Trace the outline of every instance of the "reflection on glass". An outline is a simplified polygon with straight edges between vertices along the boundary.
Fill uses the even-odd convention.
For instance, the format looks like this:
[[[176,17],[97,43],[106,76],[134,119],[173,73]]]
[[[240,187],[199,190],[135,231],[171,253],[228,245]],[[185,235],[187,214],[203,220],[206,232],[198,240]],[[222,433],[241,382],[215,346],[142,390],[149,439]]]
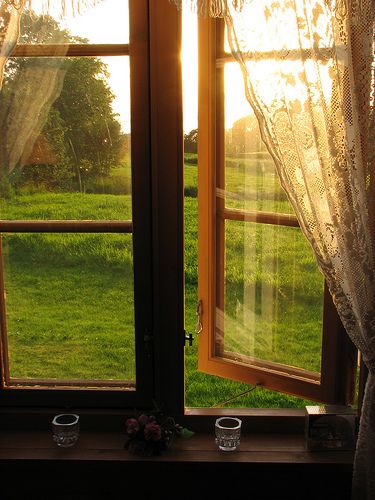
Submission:
[[[0,208],[1,219],[131,219],[130,112],[129,108],[130,98],[129,57],[125,57],[13,58],[7,66],[4,86],[0,98],[0,134],[3,142],[0,147],[1,169],[1,194],[3,199]]]
[[[226,221],[225,234],[225,284],[222,293],[222,306],[217,309],[217,333],[216,338],[217,354],[224,356],[256,358],[316,372],[320,372],[320,366],[323,296],[323,277],[318,271],[312,252],[299,229],[272,225]]]
[[[106,381],[110,380],[135,381],[134,317],[132,235],[116,234],[19,234],[3,235],[4,272],[10,368],[10,377],[27,379],[94,380]]]
[[[271,156],[261,138],[258,123],[250,105],[246,99],[244,93],[239,92],[233,93],[230,89],[243,89],[243,78],[237,63],[228,63],[225,67],[225,193],[222,189],[218,190],[218,195],[225,197],[226,208],[253,211],[259,211],[285,213],[294,213],[285,192],[282,188]]]

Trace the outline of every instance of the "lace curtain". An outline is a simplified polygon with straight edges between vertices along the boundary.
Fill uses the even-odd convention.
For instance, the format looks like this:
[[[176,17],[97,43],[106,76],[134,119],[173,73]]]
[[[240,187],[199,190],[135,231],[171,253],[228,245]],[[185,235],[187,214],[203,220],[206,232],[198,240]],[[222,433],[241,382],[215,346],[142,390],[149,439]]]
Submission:
[[[371,0],[344,0],[337,2],[325,0],[238,0],[171,1],[179,7],[188,3],[199,14],[224,17],[231,51],[243,71],[247,98],[258,119],[263,139],[274,159],[281,182],[293,206],[304,234],[312,246],[320,268],[324,275],[342,321],[349,335],[360,351],[370,372],[365,393],[354,467],[353,499],[375,499],[375,269],[373,239],[375,146],[374,91],[374,27],[375,3]]]
[[[63,59],[58,57],[44,60],[36,58],[32,65],[18,68],[13,82],[11,96],[3,86],[5,65],[19,39],[22,14],[35,8],[38,13],[49,14],[61,19],[68,15],[75,15],[97,4],[102,0],[0,0],[0,92],[8,93],[6,100],[0,98],[0,129],[2,136],[0,144],[0,179],[5,175],[9,175],[17,165],[22,166],[32,152],[37,139],[48,118],[51,106],[60,95],[64,80],[66,70]],[[56,55],[63,56],[66,50],[64,35],[56,33],[48,42],[57,44]],[[13,70],[9,69],[9,75]]]
[[[0,5],[0,90],[2,86],[4,67],[7,60],[18,40],[20,19],[22,12],[23,5],[5,1],[2,1]]]

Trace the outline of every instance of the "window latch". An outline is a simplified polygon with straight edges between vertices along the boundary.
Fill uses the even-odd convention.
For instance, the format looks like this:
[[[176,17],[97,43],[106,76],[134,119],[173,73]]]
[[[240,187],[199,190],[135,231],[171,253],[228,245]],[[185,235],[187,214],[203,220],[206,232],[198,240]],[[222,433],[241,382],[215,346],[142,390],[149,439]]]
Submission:
[[[184,332],[184,342],[186,346],[186,342],[188,342],[190,347],[192,346],[194,338],[192,333],[187,333],[185,329]]]

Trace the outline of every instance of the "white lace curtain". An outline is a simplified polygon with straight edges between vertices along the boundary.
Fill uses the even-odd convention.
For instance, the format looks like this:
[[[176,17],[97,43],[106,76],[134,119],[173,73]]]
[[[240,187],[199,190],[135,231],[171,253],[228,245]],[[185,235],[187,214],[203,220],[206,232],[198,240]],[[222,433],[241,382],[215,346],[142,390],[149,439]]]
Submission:
[[[62,58],[56,58],[48,62],[43,61],[30,67],[24,67],[18,71],[14,81],[12,95],[2,103],[0,110],[0,128],[2,135],[0,143],[0,179],[4,174],[5,164],[8,175],[18,165],[23,165],[33,150],[36,141],[48,118],[51,106],[60,94],[65,76],[65,71]],[[76,14],[96,5],[102,0],[0,0],[0,93],[4,77],[4,67],[20,37],[21,15],[29,9],[35,8],[40,13],[52,15],[59,18]],[[59,56],[63,55],[64,45],[59,47]]]
[[[303,231],[312,246],[346,330],[361,353],[370,372],[365,393],[354,467],[353,499],[375,499],[375,306],[374,211],[375,185],[374,50],[375,1],[371,0],[278,0],[170,0],[180,8],[185,3],[201,14],[224,17],[231,51],[243,71],[247,98],[258,119],[263,139],[274,159],[281,182],[293,206]]]

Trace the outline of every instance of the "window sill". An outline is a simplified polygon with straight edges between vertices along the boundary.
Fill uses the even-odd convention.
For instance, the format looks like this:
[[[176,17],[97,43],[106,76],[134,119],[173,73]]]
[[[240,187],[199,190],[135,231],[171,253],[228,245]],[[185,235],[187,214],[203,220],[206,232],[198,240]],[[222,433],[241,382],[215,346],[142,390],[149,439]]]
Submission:
[[[198,433],[189,438],[180,438],[175,440],[172,447],[160,456],[143,458],[131,454],[123,448],[124,440],[124,434],[116,432],[81,432],[79,440],[76,446],[66,449],[58,448],[53,441],[50,431],[10,431],[0,432],[0,461],[30,461],[34,460],[63,461],[92,461],[137,462],[142,461],[191,463],[189,462],[267,464],[331,464],[352,465],[354,453],[349,451],[307,452],[304,448],[304,438],[299,434],[245,434],[241,436],[241,444],[240,449],[234,452],[223,452],[218,450],[214,441],[213,434]]]
[[[163,500],[222,499],[245,496],[246,492],[255,500],[316,500],[317,492],[320,500],[350,500],[353,452],[308,452],[304,450],[304,441],[302,434],[259,434],[243,433],[240,449],[234,452],[223,452],[218,450],[214,441],[213,433],[197,433],[189,438],[178,438],[170,449],[160,456],[144,458],[132,455],[123,448],[124,434],[120,432],[96,432],[82,431],[77,445],[69,449],[59,449],[52,440],[51,431],[10,431],[0,431],[0,465],[2,472],[2,490],[4,497],[19,500],[27,498],[52,498],[56,500],[122,500],[128,497],[129,489],[137,491],[137,498],[163,498]],[[15,482],[14,477],[23,478]]]

